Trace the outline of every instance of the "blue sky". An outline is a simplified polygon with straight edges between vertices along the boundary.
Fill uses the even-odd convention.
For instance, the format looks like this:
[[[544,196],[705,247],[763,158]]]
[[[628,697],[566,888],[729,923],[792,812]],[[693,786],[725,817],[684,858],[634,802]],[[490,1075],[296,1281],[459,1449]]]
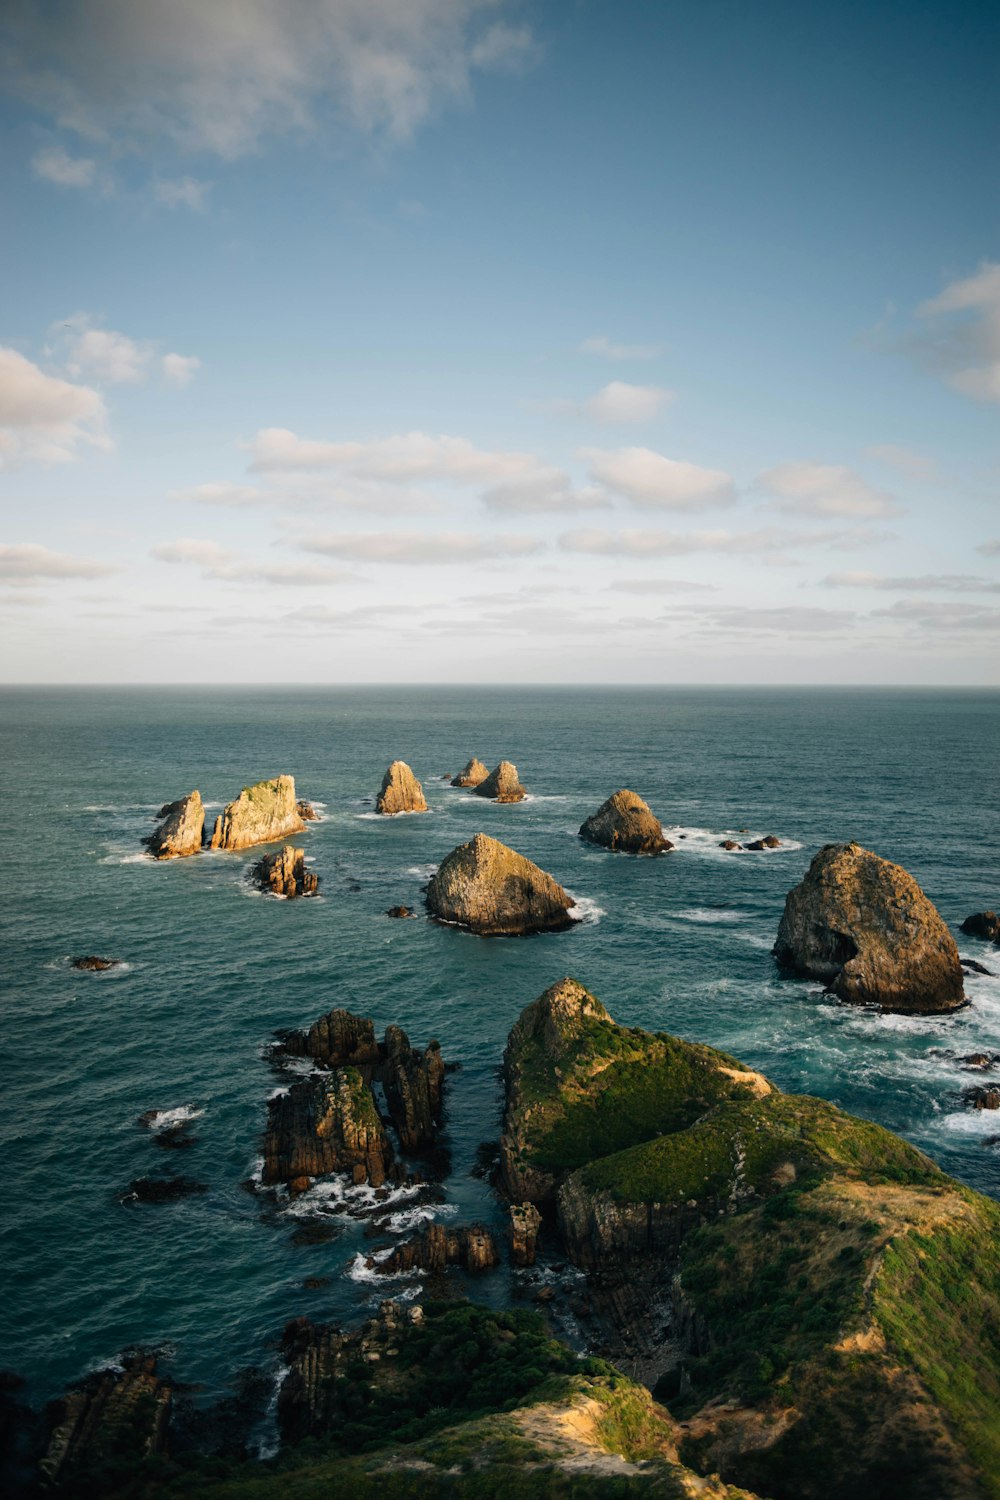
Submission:
[[[1000,131],[1000,15],[991,5],[859,4],[461,0],[72,0],[12,0],[0,28],[3,123],[0,339],[0,597],[7,681],[512,681],[996,683],[1000,624],[1000,264],[996,176]]]

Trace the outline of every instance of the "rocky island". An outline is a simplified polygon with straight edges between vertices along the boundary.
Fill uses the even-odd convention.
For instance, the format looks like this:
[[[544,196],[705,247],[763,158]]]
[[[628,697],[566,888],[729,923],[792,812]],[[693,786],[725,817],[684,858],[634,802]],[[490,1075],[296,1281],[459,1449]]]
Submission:
[[[458,925],[484,936],[511,936],[558,930],[571,925],[572,897],[549,875],[510,847],[481,833],[455,849],[442,862],[426,889],[427,910],[438,920]]]
[[[319,877],[306,867],[305,850],[286,844],[280,851],[266,855],[251,868],[251,879],[256,886],[275,895],[290,898],[315,895],[318,891]]]
[[[185,796],[160,808],[158,818],[162,820],[154,831],[144,842],[155,859],[165,859],[189,856],[200,852],[203,842],[205,818],[205,811],[199,791],[195,790]]]
[[[263,843],[275,842],[302,831],[306,827],[296,799],[294,779],[288,775],[279,776],[244,787],[238,798],[228,804],[216,819],[210,841],[211,849],[237,850]]]
[[[773,952],[779,963],[801,976],[823,981],[840,1000],[903,1014],[931,1014],[948,1012],[965,1004],[962,969],[956,945],[943,919],[908,872],[855,843],[827,845],[816,854],[802,883],[788,894]]]
[[[428,810],[421,784],[407,764],[397,759],[387,768],[376,802],[376,812],[383,815],[424,812]]]
[[[473,755],[460,773],[451,779],[451,786],[465,788],[476,788],[487,779],[490,774],[485,764]]]
[[[473,786],[474,794],[501,803],[515,803],[524,799],[525,789],[520,783],[516,766],[509,761],[503,760],[485,778]]]
[[[663,836],[662,826],[643,799],[624,787],[607,799],[598,810],[581,825],[579,835],[582,839],[616,852],[656,855],[674,848],[673,844]]]

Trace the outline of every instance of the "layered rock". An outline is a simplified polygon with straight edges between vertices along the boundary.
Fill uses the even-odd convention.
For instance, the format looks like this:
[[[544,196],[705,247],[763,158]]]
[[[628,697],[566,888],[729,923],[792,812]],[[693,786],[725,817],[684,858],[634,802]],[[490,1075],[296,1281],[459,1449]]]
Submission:
[[[370,1088],[357,1067],[339,1067],[294,1084],[287,1093],[271,1098],[264,1142],[263,1185],[273,1185],[335,1172],[345,1172],[378,1188],[385,1182],[393,1156],[392,1147],[381,1120]]]
[[[455,848],[443,861],[427,887],[426,902],[429,912],[440,921],[455,923],[481,935],[524,935],[536,932],[558,930],[571,925],[572,898],[554,879],[532,862],[500,842],[480,833],[468,843]]]
[[[353,1066],[363,1071],[369,1079],[379,1061],[380,1054],[372,1019],[357,1016],[347,1010],[335,1008],[314,1022],[307,1031],[292,1031],[279,1033],[278,1051],[290,1056],[310,1057],[328,1067]]]
[[[380,791],[376,799],[376,812],[384,815],[423,812],[428,810],[421,784],[407,764],[397,759],[388,768],[383,779]]]
[[[386,1031],[377,1074],[384,1087],[388,1109],[398,1133],[401,1149],[405,1152],[419,1152],[434,1146],[442,1107],[442,1090],[445,1068],[438,1041],[432,1040],[424,1052],[412,1048],[405,1032],[397,1026],[389,1026]]]
[[[244,787],[237,799],[229,803],[216,819],[210,843],[212,849],[237,850],[263,843],[276,842],[303,830],[305,825],[298,808],[293,776],[280,775],[275,778]]]
[[[541,1224],[541,1214],[533,1203],[510,1204],[510,1253],[512,1266],[521,1267],[529,1267],[535,1263],[538,1231]]]
[[[279,852],[265,855],[251,870],[251,879],[261,889],[283,897],[291,898],[317,894],[319,878],[307,868],[303,849],[285,845]]]
[[[393,1275],[417,1271],[440,1273],[453,1265],[474,1273],[480,1273],[495,1267],[500,1263],[500,1257],[493,1234],[482,1225],[447,1228],[439,1222],[435,1221],[410,1239],[399,1244],[388,1257],[368,1259],[367,1266],[380,1274]]]
[[[157,1374],[156,1355],[147,1353],[124,1354],[119,1366],[92,1373],[48,1409],[49,1433],[45,1452],[38,1466],[46,1486],[58,1486],[68,1494],[73,1493],[77,1477],[84,1472],[85,1493],[97,1493],[88,1487],[105,1464],[110,1475],[125,1460],[139,1460],[165,1452],[173,1388]]]
[[[476,788],[487,779],[490,773],[488,769],[482,761],[473,755],[460,773],[451,779],[451,786],[466,788]]]
[[[991,910],[971,915],[964,920],[960,927],[960,931],[967,935],[973,936],[1000,945],[1000,916]]]
[[[198,853],[202,847],[204,834],[205,813],[199,790],[194,791],[174,802],[164,805],[157,816],[162,820],[152,834],[144,841],[150,852],[157,859],[184,857]]]
[[[655,855],[675,847],[663,835],[662,826],[643,799],[624,787],[607,799],[598,810],[581,825],[578,835],[587,841],[616,852]]]
[[[473,787],[474,794],[501,803],[515,803],[524,799],[525,789],[520,783],[516,766],[510,762],[503,759],[486,778]]]
[[[908,872],[856,844],[826,845],[814,858],[803,881],[787,897],[774,950],[778,962],[805,977],[823,980],[840,1000],[904,1014],[930,1014],[950,1011],[964,1004],[962,971],[956,944],[942,918]]]

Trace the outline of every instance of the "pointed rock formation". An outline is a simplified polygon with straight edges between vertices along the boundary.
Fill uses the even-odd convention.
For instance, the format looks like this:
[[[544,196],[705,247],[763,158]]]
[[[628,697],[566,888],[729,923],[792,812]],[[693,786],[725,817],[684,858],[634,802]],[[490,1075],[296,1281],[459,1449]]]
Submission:
[[[412,1238],[398,1245],[388,1257],[379,1260],[374,1257],[368,1259],[366,1267],[386,1276],[419,1270],[438,1274],[454,1264],[476,1274],[491,1269],[501,1262],[493,1234],[482,1225],[447,1229],[440,1222],[433,1222]]]
[[[272,1185],[335,1172],[351,1172],[357,1181],[380,1187],[385,1181],[394,1156],[371,1091],[359,1069],[345,1066],[295,1084],[284,1094],[271,1098],[264,1143],[263,1185]]]
[[[489,777],[488,767],[474,755],[459,774],[451,779],[451,785],[457,787],[476,788]]]
[[[244,788],[237,799],[229,804],[216,819],[211,839],[211,849],[236,850],[263,843],[275,842],[304,829],[304,822],[298,811],[294,779],[286,774]]]
[[[304,850],[286,844],[279,852],[266,855],[252,868],[251,878],[260,889],[285,897],[308,896],[316,894],[319,882],[317,876],[306,868]]]
[[[968,916],[962,923],[959,929],[962,933],[988,941],[1000,946],[1000,917],[994,911],[986,911]]]
[[[501,803],[515,803],[524,799],[525,789],[520,783],[516,766],[510,762],[503,759],[486,778],[473,788],[475,794]]]
[[[936,909],[906,870],[853,843],[827,845],[815,856],[802,883],[788,894],[774,950],[778,962],[803,976],[826,981],[831,991],[844,1001],[903,1014],[948,1013],[965,1003],[962,971],[956,944]]]
[[[204,809],[199,791],[195,790],[186,796],[161,808],[158,817],[162,820],[153,833],[144,841],[150,852],[157,859],[183,857],[198,853],[202,847],[205,817]]]
[[[514,1204],[510,1205],[511,1230],[511,1263],[518,1267],[527,1267],[535,1264],[536,1254],[537,1234],[541,1223],[541,1215],[538,1209],[533,1203],[528,1202],[520,1205]]]
[[[361,1069],[370,1079],[379,1061],[380,1054],[371,1019],[357,1016],[345,1009],[334,1009],[313,1023],[307,1032],[293,1031],[280,1034],[279,1052],[288,1056],[308,1056],[330,1068],[352,1066]]]
[[[643,799],[629,789],[621,789],[608,798],[598,811],[580,826],[579,837],[613,851],[654,855],[674,848],[673,844],[663,836],[662,826]]]
[[[429,912],[441,921],[455,923],[481,935],[521,935],[564,928],[573,923],[568,913],[573,903],[568,893],[540,868],[504,844],[481,833],[465,844],[457,847],[443,861],[427,887],[426,901]]]
[[[445,1070],[439,1043],[432,1039],[424,1053],[412,1048],[405,1032],[397,1026],[389,1026],[386,1031],[378,1075],[384,1087],[389,1112],[399,1135],[400,1148],[405,1152],[418,1152],[434,1145],[441,1112],[443,1079]]]
[[[173,1388],[156,1374],[156,1355],[135,1352],[124,1355],[119,1366],[91,1373],[49,1408],[47,1415],[51,1424],[46,1451],[38,1466],[46,1486],[58,1486],[62,1493],[97,1494],[88,1482],[103,1464],[121,1465],[123,1457],[142,1458],[165,1452]],[[82,1471],[87,1475],[82,1489],[76,1492],[74,1478]]]
[[[407,763],[397,759],[389,767],[385,774],[376,802],[376,812],[383,815],[423,812],[428,810],[421,784]]]
[[[298,814],[302,820],[306,822],[313,821],[318,821],[318,815],[310,802],[303,800],[299,800],[296,805]]]

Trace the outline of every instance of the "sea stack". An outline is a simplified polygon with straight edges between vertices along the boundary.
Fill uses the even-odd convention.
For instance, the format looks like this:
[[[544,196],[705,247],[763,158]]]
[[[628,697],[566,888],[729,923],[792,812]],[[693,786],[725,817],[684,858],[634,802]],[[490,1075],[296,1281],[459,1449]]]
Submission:
[[[830,990],[844,1001],[903,1014],[946,1013],[964,1004],[962,971],[956,944],[938,912],[906,870],[853,843],[827,845],[815,856],[802,883],[788,894],[774,950],[779,962],[802,976],[826,981]]]
[[[427,887],[426,901],[429,912],[439,920],[459,925],[483,936],[511,936],[563,929],[573,922],[568,914],[573,902],[567,892],[546,872],[501,842],[479,833],[469,842],[454,849],[441,864]]]
[[[264,1143],[262,1181],[267,1186],[335,1172],[351,1172],[358,1182],[368,1181],[374,1188],[383,1185],[393,1158],[392,1148],[370,1088],[359,1070],[348,1065],[293,1084],[288,1092],[271,1098]]]
[[[275,842],[302,831],[305,825],[298,809],[294,779],[288,775],[281,775],[243,788],[237,800],[229,803],[216,819],[210,843],[212,849],[236,850],[263,843]]]
[[[202,848],[205,814],[199,791],[195,790],[184,797],[161,807],[158,817],[162,820],[154,831],[145,842],[151,854],[158,859],[166,859],[197,854]]]
[[[310,896],[316,894],[319,882],[317,876],[306,868],[304,850],[286,844],[279,852],[265,855],[252,869],[251,878],[260,889],[285,897]]]
[[[459,774],[451,779],[451,786],[466,788],[476,788],[488,778],[489,774],[488,769],[482,761],[473,755]]]
[[[585,840],[616,852],[654,855],[674,848],[673,844],[663,836],[662,826],[643,799],[630,790],[622,788],[608,798],[595,814],[586,820],[580,827],[579,836]]]
[[[1000,917],[992,909],[983,912],[972,914],[963,921],[959,930],[964,934],[988,941],[1000,946]]]
[[[473,788],[475,794],[501,803],[514,803],[523,800],[526,791],[520,783],[516,766],[510,762],[505,760],[500,762],[488,776]]]
[[[376,802],[376,812],[385,815],[424,812],[428,810],[421,784],[407,763],[397,759],[389,767],[385,774]]]

